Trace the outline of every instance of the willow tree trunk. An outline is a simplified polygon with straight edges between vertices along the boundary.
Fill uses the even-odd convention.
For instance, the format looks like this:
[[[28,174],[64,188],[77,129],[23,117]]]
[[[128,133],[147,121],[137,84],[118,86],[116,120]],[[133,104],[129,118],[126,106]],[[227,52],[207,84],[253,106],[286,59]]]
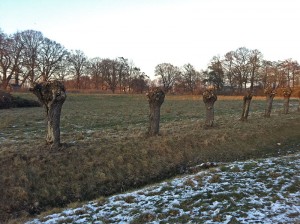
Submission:
[[[266,117],[270,117],[271,113],[273,100],[276,94],[276,90],[269,86],[270,87],[266,87],[266,90],[265,88],[264,92],[266,96],[266,107],[264,116]]]
[[[51,81],[47,82],[44,82],[36,84],[30,90],[37,96],[39,100],[43,105],[45,109],[46,113],[47,125],[47,131],[46,140],[47,144],[52,144],[51,148],[57,148],[61,146],[60,139],[60,118],[62,106],[66,98],[65,87],[61,82],[57,81]]]
[[[215,93],[212,89],[208,89],[203,92],[203,100],[205,104],[206,110],[206,116],[205,127],[211,127],[213,126],[214,118],[214,104],[217,99],[217,95]]]
[[[248,117],[249,113],[250,106],[253,95],[251,91],[248,91],[244,97],[243,98],[243,108],[242,112],[241,121],[246,121]]]
[[[150,121],[148,132],[148,133],[150,136],[154,136],[159,134],[160,112],[160,108],[162,104],[164,101],[165,95],[164,91],[158,88],[148,92],[146,95],[147,95],[150,109],[149,121]]]
[[[284,109],[284,114],[288,114],[289,110],[289,107],[290,97],[292,93],[292,91],[290,87],[288,87],[283,90],[284,104],[283,103]]]

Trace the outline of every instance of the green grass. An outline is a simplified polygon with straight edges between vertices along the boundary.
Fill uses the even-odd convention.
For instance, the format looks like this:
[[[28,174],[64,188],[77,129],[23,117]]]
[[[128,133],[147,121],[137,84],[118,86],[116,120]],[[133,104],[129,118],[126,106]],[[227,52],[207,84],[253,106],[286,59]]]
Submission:
[[[262,157],[270,155],[277,155],[279,147],[282,155],[299,143],[300,123],[300,113],[296,112],[296,106],[292,107],[289,115],[282,115],[281,100],[277,99],[274,103],[274,109],[270,119],[263,119],[265,101],[260,98],[254,99],[251,105],[250,116],[248,122],[239,122],[242,103],[241,98],[220,98],[215,105],[215,127],[208,129],[204,129],[205,108],[200,96],[167,96],[161,110],[160,136],[154,137],[146,137],[148,121],[149,106],[145,95],[123,95],[69,94],[63,108],[61,118],[61,141],[65,144],[60,151],[51,150],[44,142],[45,130],[45,120],[43,108],[14,108],[0,111],[0,186],[3,186],[0,193],[0,221],[25,216],[56,207],[64,206],[69,203],[94,199],[102,195],[108,195],[137,187],[173,176],[184,171],[186,167],[209,161],[231,161]],[[23,98],[34,99],[34,95],[26,94],[20,94]],[[291,104],[297,104],[296,100],[292,100]],[[216,176],[212,181],[218,181]]]

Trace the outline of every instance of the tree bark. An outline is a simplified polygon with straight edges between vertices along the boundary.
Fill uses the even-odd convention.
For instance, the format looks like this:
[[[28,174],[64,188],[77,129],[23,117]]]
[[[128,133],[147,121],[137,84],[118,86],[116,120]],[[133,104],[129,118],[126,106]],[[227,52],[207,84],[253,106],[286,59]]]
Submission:
[[[266,96],[266,107],[264,117],[270,117],[271,113],[273,100],[276,94],[276,90],[273,88],[269,86],[267,86],[264,91],[264,92]]]
[[[203,100],[205,104],[206,110],[206,116],[205,127],[211,127],[213,126],[214,118],[214,104],[217,99],[217,95],[215,93],[212,89],[207,89],[209,90],[205,90],[203,94]]]
[[[46,113],[47,125],[47,131],[46,140],[47,144],[52,144],[52,148],[57,148],[61,146],[60,139],[60,118],[62,106],[66,98],[66,94],[64,85],[58,81],[52,81],[48,82],[44,82],[36,84],[30,90],[37,96],[39,100],[43,105],[45,109]]]
[[[253,95],[251,91],[247,91],[247,92],[243,98],[243,108],[242,112],[241,121],[246,121],[248,117],[250,106],[250,105]]]
[[[149,121],[150,121],[148,132],[148,133],[150,136],[154,136],[159,134],[160,112],[160,108],[162,104],[164,101],[165,95],[164,91],[158,88],[148,92],[146,95],[147,95],[150,109]]]
[[[289,110],[289,107],[290,97],[292,93],[292,91],[290,87],[288,87],[283,90],[284,104],[283,103],[284,107],[284,114],[288,114]]]

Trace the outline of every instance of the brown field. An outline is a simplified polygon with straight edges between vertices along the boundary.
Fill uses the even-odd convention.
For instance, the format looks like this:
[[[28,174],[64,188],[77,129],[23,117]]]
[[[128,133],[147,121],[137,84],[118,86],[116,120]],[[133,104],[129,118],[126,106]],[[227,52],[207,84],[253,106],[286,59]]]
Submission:
[[[45,126],[43,108],[16,108],[0,111],[0,183],[1,187],[0,210],[0,222],[21,218],[26,218],[52,208],[65,206],[72,202],[80,202],[124,191],[167,178],[186,171],[190,166],[209,161],[219,162],[243,160],[250,158],[256,158],[274,155],[280,155],[299,150],[300,136],[300,114],[297,110],[298,101],[295,97],[291,101],[290,114],[283,115],[282,97],[275,98],[271,118],[267,119],[263,117],[265,102],[263,97],[254,97],[251,105],[250,114],[247,122],[238,121],[241,114],[242,97],[227,97],[219,96],[215,106],[215,127],[208,129],[204,129],[205,108],[200,96],[167,96],[161,108],[161,135],[156,137],[149,137],[145,135],[148,123],[148,104],[145,95],[69,94],[63,108],[61,119],[61,138],[64,145],[60,151],[51,150],[44,142]],[[22,93],[22,97],[34,99],[33,95]]]

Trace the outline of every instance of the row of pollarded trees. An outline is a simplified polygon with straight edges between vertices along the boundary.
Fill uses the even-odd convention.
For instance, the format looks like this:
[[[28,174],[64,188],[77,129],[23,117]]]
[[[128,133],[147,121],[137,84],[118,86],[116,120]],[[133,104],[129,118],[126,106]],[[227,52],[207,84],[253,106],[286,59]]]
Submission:
[[[46,112],[47,124],[47,131],[46,142],[55,148],[59,148],[61,146],[60,139],[60,117],[62,106],[66,99],[66,90],[64,86],[61,82],[54,80],[56,81],[37,83],[30,90],[35,94],[43,105]],[[149,125],[148,134],[151,136],[159,135],[160,112],[161,105],[163,104],[165,97],[165,92],[160,88],[154,88],[146,94],[148,99],[150,111],[149,118]],[[212,127],[214,122],[214,104],[217,100],[217,96],[213,88],[208,88],[203,93],[203,99],[206,109],[206,114],[205,127]],[[265,88],[266,102],[266,107],[264,117],[270,117],[273,99],[276,94],[276,90],[269,86]],[[243,99],[243,109],[241,119],[242,121],[246,121],[248,117],[250,105],[253,95],[251,91],[247,91]],[[289,110],[289,102],[292,91],[289,87],[283,90],[284,102],[284,113],[287,114]],[[300,111],[300,90],[299,93],[299,102],[298,111]]]
[[[206,108],[206,117],[205,126],[207,127],[211,127],[213,126],[214,116],[214,104],[217,100],[217,96],[213,88],[204,91],[203,96],[203,100],[205,104]],[[271,87],[272,86],[268,86],[264,89],[264,93],[266,97],[266,106],[265,110],[264,117],[270,117],[272,109],[273,100],[276,94],[276,89]],[[249,91],[246,91],[243,98],[243,102],[242,113],[240,120],[242,121],[246,121],[248,117],[250,108],[251,101],[253,97],[253,92],[248,90]],[[289,113],[289,106],[290,98],[292,93],[292,89],[289,87],[287,87],[283,89],[284,104],[283,111],[284,115]],[[298,93],[299,101],[298,110],[300,113],[300,90]]]
[[[158,88],[156,88],[148,93],[147,94],[150,107],[150,118],[149,135],[158,135],[159,131],[160,107],[164,101],[165,95],[164,91]],[[203,93],[203,101],[205,105],[206,109],[206,113],[205,128],[212,127],[214,122],[214,104],[217,100],[217,95],[214,89],[210,87],[206,89]],[[271,113],[273,100],[276,94],[276,89],[269,86],[267,86],[264,91],[266,98],[266,106],[265,110],[264,117],[270,117]],[[253,92],[247,91],[243,98],[243,103],[241,121],[246,121],[249,114],[250,104],[253,96]],[[283,109],[284,114],[288,114],[289,110],[289,103],[292,91],[291,88],[288,87],[283,90],[284,104],[284,111]],[[298,110],[300,113],[300,90],[298,93],[299,101]]]
[[[46,143],[51,145],[52,148],[56,149],[60,148],[61,144],[60,139],[60,118],[62,106],[65,101],[67,96],[65,87],[62,82],[55,80],[53,81],[48,81],[39,83],[35,83],[30,90],[36,96],[43,106],[45,110],[46,114],[47,126]],[[165,95],[164,91],[156,87],[154,90],[147,93],[150,108],[149,123],[149,127],[148,132],[151,136],[159,134],[160,108],[164,101]]]
[[[60,118],[62,106],[65,101],[67,96],[65,87],[62,82],[55,80],[53,81],[48,81],[39,83],[35,83],[30,90],[36,96],[43,106],[45,110],[46,114],[47,126],[46,143],[51,145],[52,148],[56,149],[60,148],[61,144],[60,139]],[[147,95],[150,108],[149,120],[149,124],[148,135],[153,136],[158,135],[159,131],[160,113],[160,107],[164,101],[165,95],[164,91],[159,88],[155,88],[154,90],[148,92]]]
[[[268,86],[264,89],[264,93],[266,97],[266,106],[264,116],[266,117],[270,117],[272,108],[273,100],[277,92],[276,88],[269,86]],[[248,117],[251,101],[253,97],[253,91],[250,90],[246,91],[243,98],[243,106],[241,119],[242,121],[246,121]],[[290,87],[286,87],[282,89],[282,94],[284,98],[284,108],[283,112],[284,114],[288,114],[289,110],[289,106],[290,98],[292,93],[292,89]],[[300,112],[300,91],[298,91],[299,99],[299,104],[298,109]]]

